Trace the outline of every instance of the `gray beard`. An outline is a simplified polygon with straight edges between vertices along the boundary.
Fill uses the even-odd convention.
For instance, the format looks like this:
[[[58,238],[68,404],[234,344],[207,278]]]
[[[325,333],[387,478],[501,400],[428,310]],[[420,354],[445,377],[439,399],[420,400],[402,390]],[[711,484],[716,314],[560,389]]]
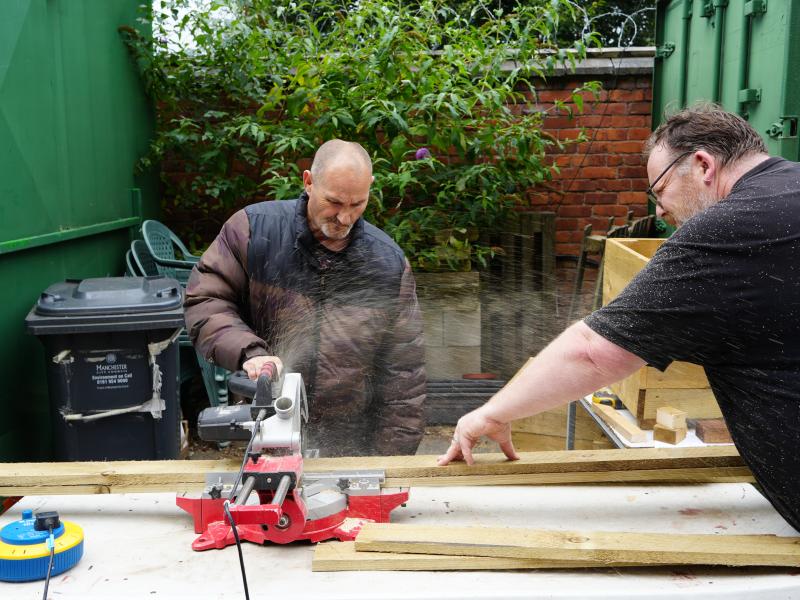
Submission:
[[[680,226],[692,217],[704,211],[718,203],[721,199],[716,197],[714,194],[702,190],[687,198],[679,211],[673,211],[673,216],[676,222],[676,226]]]

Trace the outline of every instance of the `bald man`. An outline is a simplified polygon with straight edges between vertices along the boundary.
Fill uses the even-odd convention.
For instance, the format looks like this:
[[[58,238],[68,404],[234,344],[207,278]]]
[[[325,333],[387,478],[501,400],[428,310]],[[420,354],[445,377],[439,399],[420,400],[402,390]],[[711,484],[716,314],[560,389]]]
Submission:
[[[413,275],[401,250],[386,234],[363,219],[373,179],[371,160],[359,143],[330,140],[317,150],[310,170],[303,172],[304,191],[296,201],[267,201],[246,207],[232,216],[196,266],[189,281],[185,306],[187,328],[197,350],[213,363],[230,370],[244,369],[253,380],[267,360],[302,374],[308,394],[309,420],[305,433],[306,447],[326,456],[374,454],[414,454],[424,431],[423,404],[425,393],[424,354],[421,322]]]

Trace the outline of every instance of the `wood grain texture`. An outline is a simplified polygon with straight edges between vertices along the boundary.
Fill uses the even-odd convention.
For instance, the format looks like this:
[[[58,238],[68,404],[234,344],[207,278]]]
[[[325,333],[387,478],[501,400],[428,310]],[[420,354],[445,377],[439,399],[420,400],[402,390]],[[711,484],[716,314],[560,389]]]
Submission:
[[[718,468],[657,469],[588,472],[584,471],[567,472],[490,475],[419,478],[386,478],[384,487],[449,486],[518,485],[557,485],[580,484],[635,483],[720,483],[755,482],[754,478],[747,467],[722,467]]]
[[[647,441],[647,436],[644,431],[618,411],[610,406],[595,403],[592,408],[597,415],[607,424],[614,428],[615,431],[627,440],[631,442],[638,443]]]
[[[650,389],[704,389],[710,386],[703,367],[690,363],[675,361],[663,372],[653,367],[646,366],[641,369],[642,381],[642,387]]]
[[[312,571],[446,571],[539,569],[641,566],[634,564],[611,564],[594,561],[574,561],[473,556],[457,556],[438,554],[421,554],[356,551],[354,542],[333,542],[316,544],[312,564]]]
[[[615,298],[627,285],[630,281],[646,264],[664,240],[660,239],[643,239],[618,238],[606,240],[604,253],[603,286],[603,303],[606,304]]]
[[[665,427],[657,423],[654,425],[653,432],[654,440],[674,445],[678,444],[687,436],[687,427],[675,428],[676,429]]]
[[[657,424],[670,429],[684,429],[687,427],[686,418],[687,417],[686,412],[671,406],[657,408],[656,419]]]
[[[751,481],[751,475],[733,446],[710,446],[697,448],[561,451],[522,453],[519,461],[509,461],[501,454],[476,454],[476,464],[472,467],[461,462],[438,468],[435,456],[358,457],[310,459],[304,463],[306,473],[348,470],[382,469],[386,476],[385,486],[415,485],[529,484],[614,481],[675,481],[677,477],[690,481],[721,481]],[[0,463],[0,495],[11,496],[54,494],[84,494],[171,491],[195,491],[203,488],[206,473],[238,471],[238,461],[115,461],[109,462],[36,463]]]
[[[699,439],[706,443],[732,443],[732,439],[729,431],[723,419],[697,419],[695,422],[696,434]]]
[[[631,563],[653,565],[716,565],[739,566],[800,566],[800,537],[744,536],[705,534],[647,533],[587,531],[549,531],[508,528],[420,526],[370,523],[364,526],[355,541],[356,551],[368,551],[559,560],[586,560],[610,565],[616,563]]]
[[[638,414],[641,422],[648,421],[655,423],[658,407],[669,406],[685,411],[688,417],[701,418],[715,418],[721,416],[721,411],[710,388],[694,389],[674,389],[654,388],[644,390],[644,402],[640,402]]]

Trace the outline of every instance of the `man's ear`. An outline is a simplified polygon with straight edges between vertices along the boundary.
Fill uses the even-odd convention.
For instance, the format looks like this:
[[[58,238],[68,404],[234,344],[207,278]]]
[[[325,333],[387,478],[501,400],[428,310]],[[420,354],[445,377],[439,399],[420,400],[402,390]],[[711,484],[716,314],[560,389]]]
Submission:
[[[308,187],[312,185],[312,175],[310,171],[308,170],[304,170],[302,176],[304,187],[308,192]]]
[[[712,155],[704,150],[698,150],[693,157],[694,162],[701,170],[702,176],[702,180],[705,185],[711,185],[717,175],[718,175],[719,167],[717,159]]]

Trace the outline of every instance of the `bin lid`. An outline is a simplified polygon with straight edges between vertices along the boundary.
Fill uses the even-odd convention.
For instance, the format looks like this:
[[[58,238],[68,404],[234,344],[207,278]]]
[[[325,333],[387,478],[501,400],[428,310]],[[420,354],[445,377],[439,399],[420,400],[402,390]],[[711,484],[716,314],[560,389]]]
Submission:
[[[35,335],[42,335],[163,329],[184,327],[182,287],[175,279],[157,276],[146,277],[115,277],[65,281],[51,285],[42,294],[25,319],[27,331]]]
[[[112,315],[170,310],[182,305],[182,296],[180,284],[174,279],[157,276],[150,277],[113,277],[78,280],[69,280],[51,285],[41,295],[37,302],[35,309],[36,314],[57,316],[94,315]]]

